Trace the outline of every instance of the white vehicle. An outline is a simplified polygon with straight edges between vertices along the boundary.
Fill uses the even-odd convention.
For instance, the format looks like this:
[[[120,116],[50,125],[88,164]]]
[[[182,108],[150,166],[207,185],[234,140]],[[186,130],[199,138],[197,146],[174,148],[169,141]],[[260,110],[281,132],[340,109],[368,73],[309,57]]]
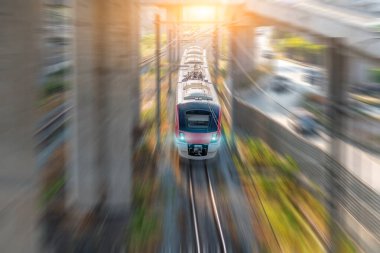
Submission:
[[[219,148],[221,139],[221,110],[216,91],[213,84],[209,82],[210,78],[206,58],[206,51],[202,50],[202,55],[195,57],[188,57],[189,54],[192,55],[194,50],[200,51],[200,48],[193,48],[186,49],[182,58],[177,91],[176,111],[175,120],[175,130],[176,142],[179,154],[181,157],[193,160],[205,160],[215,157]],[[197,58],[196,62],[193,58]]]

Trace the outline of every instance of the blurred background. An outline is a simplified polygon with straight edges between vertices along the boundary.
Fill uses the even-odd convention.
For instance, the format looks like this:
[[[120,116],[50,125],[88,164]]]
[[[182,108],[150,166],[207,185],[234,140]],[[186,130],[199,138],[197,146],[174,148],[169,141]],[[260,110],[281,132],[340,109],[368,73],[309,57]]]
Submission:
[[[375,0],[72,0],[0,0],[0,252],[279,252],[284,253],[313,252],[380,252],[380,2]],[[175,142],[174,125],[178,71],[184,50],[191,45],[206,48],[209,70],[222,110],[222,141],[216,158],[203,162],[179,158]]]

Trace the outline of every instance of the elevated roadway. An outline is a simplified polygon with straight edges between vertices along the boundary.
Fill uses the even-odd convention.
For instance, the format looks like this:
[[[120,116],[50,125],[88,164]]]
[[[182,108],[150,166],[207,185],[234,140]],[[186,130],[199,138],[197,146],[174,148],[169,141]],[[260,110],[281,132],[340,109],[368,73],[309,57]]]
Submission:
[[[260,22],[270,24],[281,25],[294,28],[320,37],[321,39],[326,38],[343,38],[343,44],[352,52],[371,59],[376,59],[380,58],[380,30],[378,26],[380,19],[367,15],[363,15],[333,6],[310,0],[304,1],[275,1],[247,0],[246,7],[247,11],[257,16]]]

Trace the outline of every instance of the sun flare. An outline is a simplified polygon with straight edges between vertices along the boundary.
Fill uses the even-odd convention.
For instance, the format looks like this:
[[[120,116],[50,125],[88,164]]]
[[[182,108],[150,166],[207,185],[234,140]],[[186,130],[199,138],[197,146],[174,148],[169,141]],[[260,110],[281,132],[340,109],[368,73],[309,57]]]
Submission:
[[[193,7],[186,7],[183,12],[184,18],[184,20],[197,21],[211,21],[215,19],[215,9],[214,7],[202,6],[195,6]]]

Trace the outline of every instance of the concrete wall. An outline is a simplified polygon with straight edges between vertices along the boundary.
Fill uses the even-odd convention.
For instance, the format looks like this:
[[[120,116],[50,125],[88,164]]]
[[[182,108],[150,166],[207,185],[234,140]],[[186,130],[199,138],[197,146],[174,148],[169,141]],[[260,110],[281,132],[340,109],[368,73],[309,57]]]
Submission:
[[[130,202],[132,165],[131,160],[133,150],[132,143],[132,130],[138,120],[139,108],[139,82],[138,17],[138,2],[131,0],[77,0],[75,6],[75,44],[74,48],[75,58],[74,62],[75,75],[74,86],[75,96],[74,135],[72,148],[73,154],[73,162],[70,177],[70,204],[83,211],[89,211],[102,201],[110,211],[117,213],[127,211]]]
[[[0,231],[0,252],[39,252],[37,242],[38,235],[37,226],[38,215],[37,210],[37,199],[35,157],[33,135],[36,124],[35,120],[36,92],[40,68],[39,52],[40,10],[41,6],[39,1],[30,1],[0,0],[0,112],[0,218],[1,222]]]

